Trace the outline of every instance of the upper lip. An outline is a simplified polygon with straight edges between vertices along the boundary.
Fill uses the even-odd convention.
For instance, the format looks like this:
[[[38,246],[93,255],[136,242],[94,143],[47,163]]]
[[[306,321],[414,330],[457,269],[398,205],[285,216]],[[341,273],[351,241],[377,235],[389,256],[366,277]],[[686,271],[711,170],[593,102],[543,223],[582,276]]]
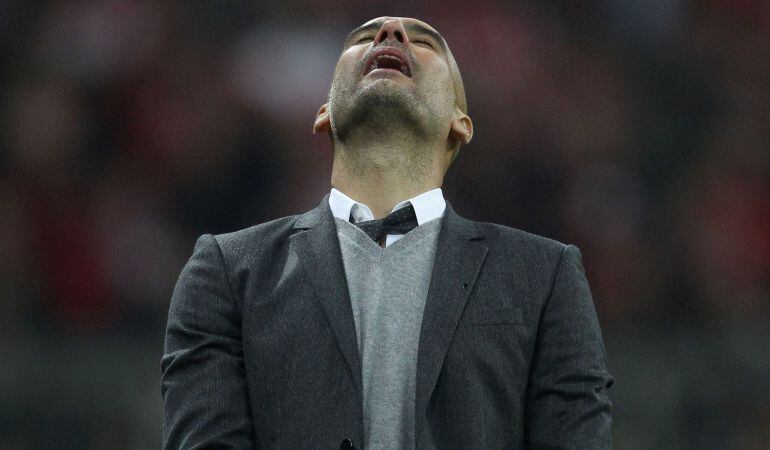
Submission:
[[[406,76],[411,77],[412,73],[412,69],[410,61],[406,54],[401,50],[395,47],[384,47],[373,51],[370,55],[365,66],[364,72],[364,76],[371,72],[373,63],[375,62],[378,57],[385,55],[397,58],[402,62],[402,66],[405,70],[403,71]]]

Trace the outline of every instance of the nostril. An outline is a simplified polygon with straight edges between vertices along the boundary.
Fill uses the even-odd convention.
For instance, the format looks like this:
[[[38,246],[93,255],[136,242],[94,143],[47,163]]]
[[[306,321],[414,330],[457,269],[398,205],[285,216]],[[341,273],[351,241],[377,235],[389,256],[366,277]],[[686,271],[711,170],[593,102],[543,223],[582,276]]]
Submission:
[[[401,43],[404,43],[404,37],[402,33],[398,30],[395,30],[394,33],[396,40],[397,40]]]
[[[385,30],[381,30],[377,36],[376,35],[375,42],[378,43],[384,41],[386,38],[387,40],[387,31]]]

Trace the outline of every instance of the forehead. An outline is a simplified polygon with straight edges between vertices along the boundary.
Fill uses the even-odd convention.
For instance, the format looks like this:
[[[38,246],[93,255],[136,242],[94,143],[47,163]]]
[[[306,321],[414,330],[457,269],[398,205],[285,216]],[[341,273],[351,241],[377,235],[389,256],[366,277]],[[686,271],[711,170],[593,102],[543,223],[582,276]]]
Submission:
[[[380,25],[386,21],[392,19],[399,20],[405,26],[412,24],[420,25],[433,31],[437,33],[439,32],[429,24],[418,19],[405,17],[398,17],[382,16],[384,17],[373,18],[360,26]]]

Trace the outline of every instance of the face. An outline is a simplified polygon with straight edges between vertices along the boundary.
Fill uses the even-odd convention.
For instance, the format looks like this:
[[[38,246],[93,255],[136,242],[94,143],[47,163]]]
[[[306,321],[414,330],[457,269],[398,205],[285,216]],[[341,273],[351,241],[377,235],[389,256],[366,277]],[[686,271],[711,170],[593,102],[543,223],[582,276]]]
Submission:
[[[443,37],[429,25],[417,19],[382,17],[370,21],[353,30],[348,36],[335,70],[328,103],[319,110],[319,120],[326,119],[335,137],[344,140],[349,133],[363,128],[375,133],[403,127],[424,137],[446,139],[451,133],[454,119],[465,117],[465,99],[459,72]],[[465,130],[468,141],[470,133]],[[316,131],[320,128],[317,120]]]

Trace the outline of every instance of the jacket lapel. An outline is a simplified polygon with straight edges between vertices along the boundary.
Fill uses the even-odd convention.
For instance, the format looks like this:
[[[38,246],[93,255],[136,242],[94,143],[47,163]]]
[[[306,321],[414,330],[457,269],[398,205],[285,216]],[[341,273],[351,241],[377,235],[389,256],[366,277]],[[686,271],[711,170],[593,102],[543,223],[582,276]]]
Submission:
[[[469,295],[472,290],[488,251],[483,236],[475,223],[459,216],[447,201],[446,209],[438,239],[436,254],[422,322],[418,352],[416,394],[415,402],[417,426],[418,431],[428,403],[434,389],[446,354],[459,319]]]
[[[290,247],[298,256],[302,270],[316,292],[316,296],[329,322],[336,340],[348,364],[352,376],[360,393],[362,392],[361,368],[354,320],[334,218],[328,203],[329,194],[326,194],[318,207],[298,217],[293,229],[307,229],[307,231],[296,233],[290,237]]]

